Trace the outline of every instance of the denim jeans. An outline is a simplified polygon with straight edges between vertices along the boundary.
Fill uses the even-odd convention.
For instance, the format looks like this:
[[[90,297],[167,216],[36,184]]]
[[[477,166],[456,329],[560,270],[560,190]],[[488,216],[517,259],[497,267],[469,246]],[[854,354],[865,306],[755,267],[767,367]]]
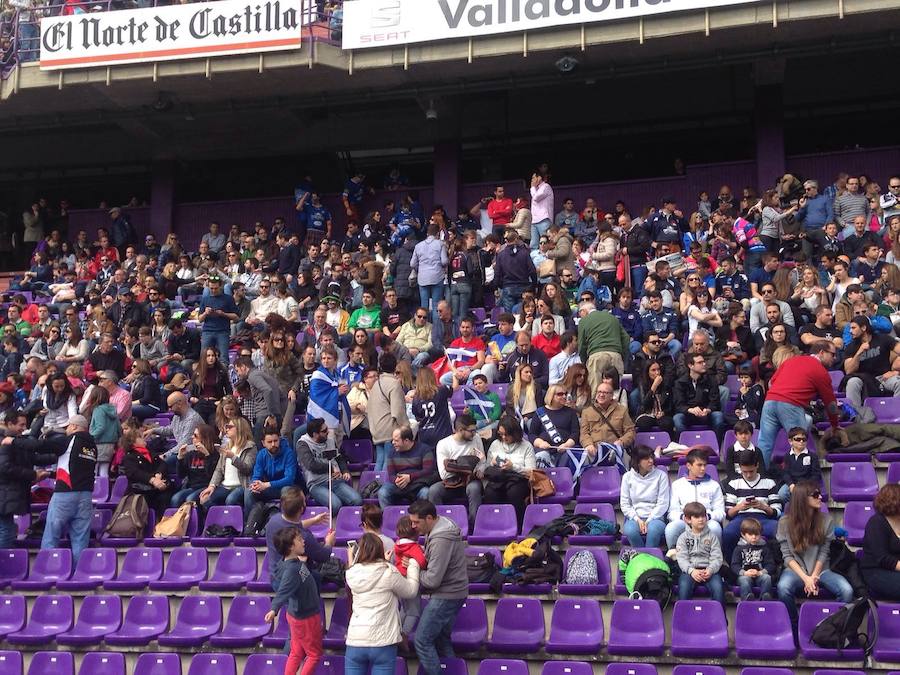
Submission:
[[[647,522],[647,531],[646,535],[641,535],[639,526],[636,521],[629,519],[625,519],[623,528],[623,532],[632,547],[646,547],[655,548],[659,547],[664,538],[666,527],[665,521],[659,519],[652,519]]]
[[[743,573],[738,576],[738,584],[740,588],[740,599],[744,600],[753,598],[753,586],[759,587],[760,593],[760,597],[770,597],[772,593],[772,578],[764,569],[759,576],[753,577],[745,576]]]
[[[677,359],[683,348],[682,342],[677,339],[672,339],[666,344],[667,352],[671,355],[673,359]]]
[[[396,664],[397,644],[378,647],[368,647],[346,646],[344,675],[394,675]]]
[[[773,540],[776,536],[778,523],[778,519],[768,518],[761,514],[740,514],[730,521],[727,526],[723,529],[722,540],[723,553],[726,560],[731,560],[731,556],[740,538],[740,531],[741,523],[746,519],[752,517],[759,521],[762,526],[763,535],[766,540]]]
[[[197,503],[199,498],[199,495],[204,488],[186,488],[176,492],[172,497],[170,503],[171,507],[176,508],[180,507],[183,504],[190,501]]]
[[[630,269],[632,281],[632,287],[634,290],[634,295],[636,299],[641,297],[644,292],[644,283],[649,273],[646,265],[632,265]]]
[[[219,484],[213,491],[209,499],[204,506],[208,507],[218,505],[236,506],[237,505],[243,506],[244,502],[244,489],[240,487],[229,489]]]
[[[512,284],[501,287],[500,305],[505,312],[512,312],[513,307],[521,302],[522,293],[531,287],[526,284]]]
[[[385,471],[387,468],[387,462],[389,454],[393,446],[391,440],[375,445],[375,471]]]
[[[227,367],[229,362],[230,331],[207,331],[205,330],[201,332],[201,353],[205,351],[208,347],[213,346],[218,349],[220,362]]]
[[[804,588],[803,582],[797,573],[787,567],[781,573],[777,586],[778,599],[786,606],[796,636],[796,631],[798,623],[798,613],[795,596]],[[819,579],[820,585],[830,591],[841,603],[849,603],[853,598],[853,592],[852,588],[845,578],[827,568],[821,572]]]
[[[362,499],[359,493],[355,490],[346,482],[342,480],[333,480],[331,486],[331,493],[332,513],[335,517],[342,506],[358,506],[362,504]],[[309,495],[314,498],[319,505],[326,506],[329,502],[329,496],[328,483],[325,482],[309,488]]]
[[[700,418],[688,413],[676,413],[673,417],[676,437],[680,435],[689,425],[702,424],[711,426],[720,438],[724,432],[724,414],[720,411],[712,411],[707,418]]]
[[[430,310],[433,321],[437,321],[437,306],[439,302],[444,299],[444,288],[442,283],[429,285],[419,285],[420,303],[421,307],[429,310],[429,300],[432,304]]]
[[[40,32],[37,22],[19,22],[20,57],[23,62],[28,62],[37,60],[39,56],[40,44]]]
[[[77,563],[82,552],[89,544],[91,522],[93,509],[92,505],[91,492],[85,491],[76,492],[57,492],[53,494],[49,503],[45,528],[41,543],[41,549],[57,548],[67,529],[72,548],[73,562]]]
[[[260,502],[265,502],[280,499],[281,488],[268,488],[256,494],[250,489],[245,490],[243,495],[244,499],[243,504],[243,513],[245,520],[253,506]]]
[[[447,488],[443,483],[439,481],[433,484],[429,489],[427,499],[436,505],[443,505],[448,498],[458,499],[465,497],[467,504],[467,510],[470,529],[474,526],[474,522],[478,509],[482,503],[483,499],[483,486],[481,481],[477,480],[472,480],[466,485],[465,489],[461,488]]]
[[[724,589],[722,579],[719,573],[717,572],[711,576],[705,583],[712,599],[724,604]],[[678,591],[679,600],[687,600],[693,597],[694,590],[697,583],[689,574],[683,572],[679,578]]]
[[[16,522],[13,514],[2,514],[0,517],[0,549],[6,549],[14,547],[17,539],[18,533]]]
[[[468,283],[450,284],[450,299],[452,314],[454,318],[461,319],[467,315],[472,297],[473,286]]]
[[[761,413],[759,440],[757,446],[760,450],[765,461],[766,467],[770,467],[775,440],[780,429],[788,430],[794,427],[800,427],[808,431],[810,426],[808,419],[803,408],[786,402],[770,400],[764,403]]]
[[[674,548],[681,533],[685,531],[686,525],[684,521],[680,519],[667,523],[665,530],[665,538],[668,549]],[[722,534],[722,528],[720,523],[710,519],[707,524],[711,532],[717,536],[721,542]]]
[[[416,631],[415,646],[421,668],[428,675],[441,675],[440,658],[450,658],[454,656],[451,640],[452,628],[465,599],[445,599],[432,597],[428,604],[423,611]]]
[[[551,225],[551,219],[544,219],[537,222],[533,222],[531,226],[531,234],[530,247],[533,251],[539,248],[540,238],[542,236],[547,232]],[[433,675],[430,672],[429,675]]]
[[[402,498],[398,487],[392,483],[384,483],[378,492],[378,501],[382,509],[392,505],[400,503]],[[421,487],[416,494],[416,499],[423,499],[427,500],[429,495],[429,487]]]
[[[132,405],[132,416],[137,418],[142,422],[149,418],[157,416],[160,412],[160,409],[156,406],[140,404]]]

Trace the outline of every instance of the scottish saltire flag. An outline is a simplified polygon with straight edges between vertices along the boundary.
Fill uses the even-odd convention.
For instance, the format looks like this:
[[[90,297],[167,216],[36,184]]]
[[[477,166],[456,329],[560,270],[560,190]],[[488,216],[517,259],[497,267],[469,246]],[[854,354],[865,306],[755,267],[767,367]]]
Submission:
[[[471,410],[477,410],[483,419],[489,419],[493,411],[495,403],[485,396],[481,394],[472,387],[468,386],[463,386],[464,400],[466,406]]]
[[[339,383],[339,377],[337,372],[331,372],[320,366],[311,376],[309,399],[307,410],[307,416],[311,419],[324,419],[329,429],[335,429],[339,426],[343,426],[345,433],[349,433],[350,411],[346,396],[341,396],[338,391]]]

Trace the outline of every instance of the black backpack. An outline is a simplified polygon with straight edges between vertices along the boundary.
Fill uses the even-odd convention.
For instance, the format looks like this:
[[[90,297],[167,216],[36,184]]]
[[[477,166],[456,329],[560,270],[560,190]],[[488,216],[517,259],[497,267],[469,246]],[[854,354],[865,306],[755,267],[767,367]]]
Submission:
[[[372,499],[376,498],[378,493],[382,486],[381,482],[377,480],[372,480],[363,487],[360,493],[363,499]]]
[[[672,598],[672,576],[661,569],[657,568],[652,568],[640,575],[635,583],[634,590],[632,596],[647,600],[655,600],[664,612]]]
[[[244,537],[261,537],[265,535],[265,529],[268,522],[272,515],[279,512],[280,508],[278,505],[261,502],[254,505],[249,513],[243,533]]]
[[[494,556],[489,554],[466,554],[466,566],[468,579],[470,583],[489,583],[495,573],[499,571]]]
[[[812,631],[810,641],[819,647],[838,650],[839,656],[844,648],[862,648],[866,657],[870,656],[878,637],[878,626],[877,605],[873,600],[866,598],[859,598],[847,604],[839,610],[819,622]],[[871,609],[872,620],[870,624],[873,635],[868,634],[868,626],[860,633],[860,629]]]

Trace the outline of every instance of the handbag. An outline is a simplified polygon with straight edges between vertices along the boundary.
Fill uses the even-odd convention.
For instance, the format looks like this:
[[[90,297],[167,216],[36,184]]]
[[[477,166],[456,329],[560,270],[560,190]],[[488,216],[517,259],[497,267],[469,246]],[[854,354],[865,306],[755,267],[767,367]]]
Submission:
[[[192,511],[195,505],[191,500],[181,505],[175,513],[164,517],[156,524],[153,535],[154,538],[175,537],[184,537],[186,534]]]
[[[532,503],[537,503],[538,499],[544,497],[549,497],[555,495],[555,486],[552,480],[543,469],[532,469],[528,477],[531,491],[531,499]]]
[[[548,259],[543,261],[538,265],[537,272],[538,277],[542,277],[553,276],[556,271],[556,261],[552,259]]]

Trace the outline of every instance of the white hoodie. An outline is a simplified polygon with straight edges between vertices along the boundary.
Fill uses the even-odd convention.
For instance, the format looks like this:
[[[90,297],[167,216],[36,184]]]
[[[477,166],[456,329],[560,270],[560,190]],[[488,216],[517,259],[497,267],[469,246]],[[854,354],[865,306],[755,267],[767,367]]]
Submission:
[[[406,578],[393,565],[387,562],[355,564],[346,571],[346,582],[353,595],[353,609],[347,632],[346,646],[378,647],[396,644],[401,641],[401,631],[397,598],[413,598],[419,591],[419,564],[414,560],[410,560]]]
[[[620,505],[624,516],[631,520],[663,519],[670,503],[670,486],[667,474],[655,466],[645,477],[634,469],[630,470],[623,476],[621,486]]]
[[[706,474],[702,480],[692,481],[686,476],[678,479],[671,484],[671,498],[668,516],[670,522],[681,521],[684,507],[689,502],[698,502],[704,505],[710,520],[713,520],[721,524],[725,519],[725,511],[724,496],[720,485]]]

